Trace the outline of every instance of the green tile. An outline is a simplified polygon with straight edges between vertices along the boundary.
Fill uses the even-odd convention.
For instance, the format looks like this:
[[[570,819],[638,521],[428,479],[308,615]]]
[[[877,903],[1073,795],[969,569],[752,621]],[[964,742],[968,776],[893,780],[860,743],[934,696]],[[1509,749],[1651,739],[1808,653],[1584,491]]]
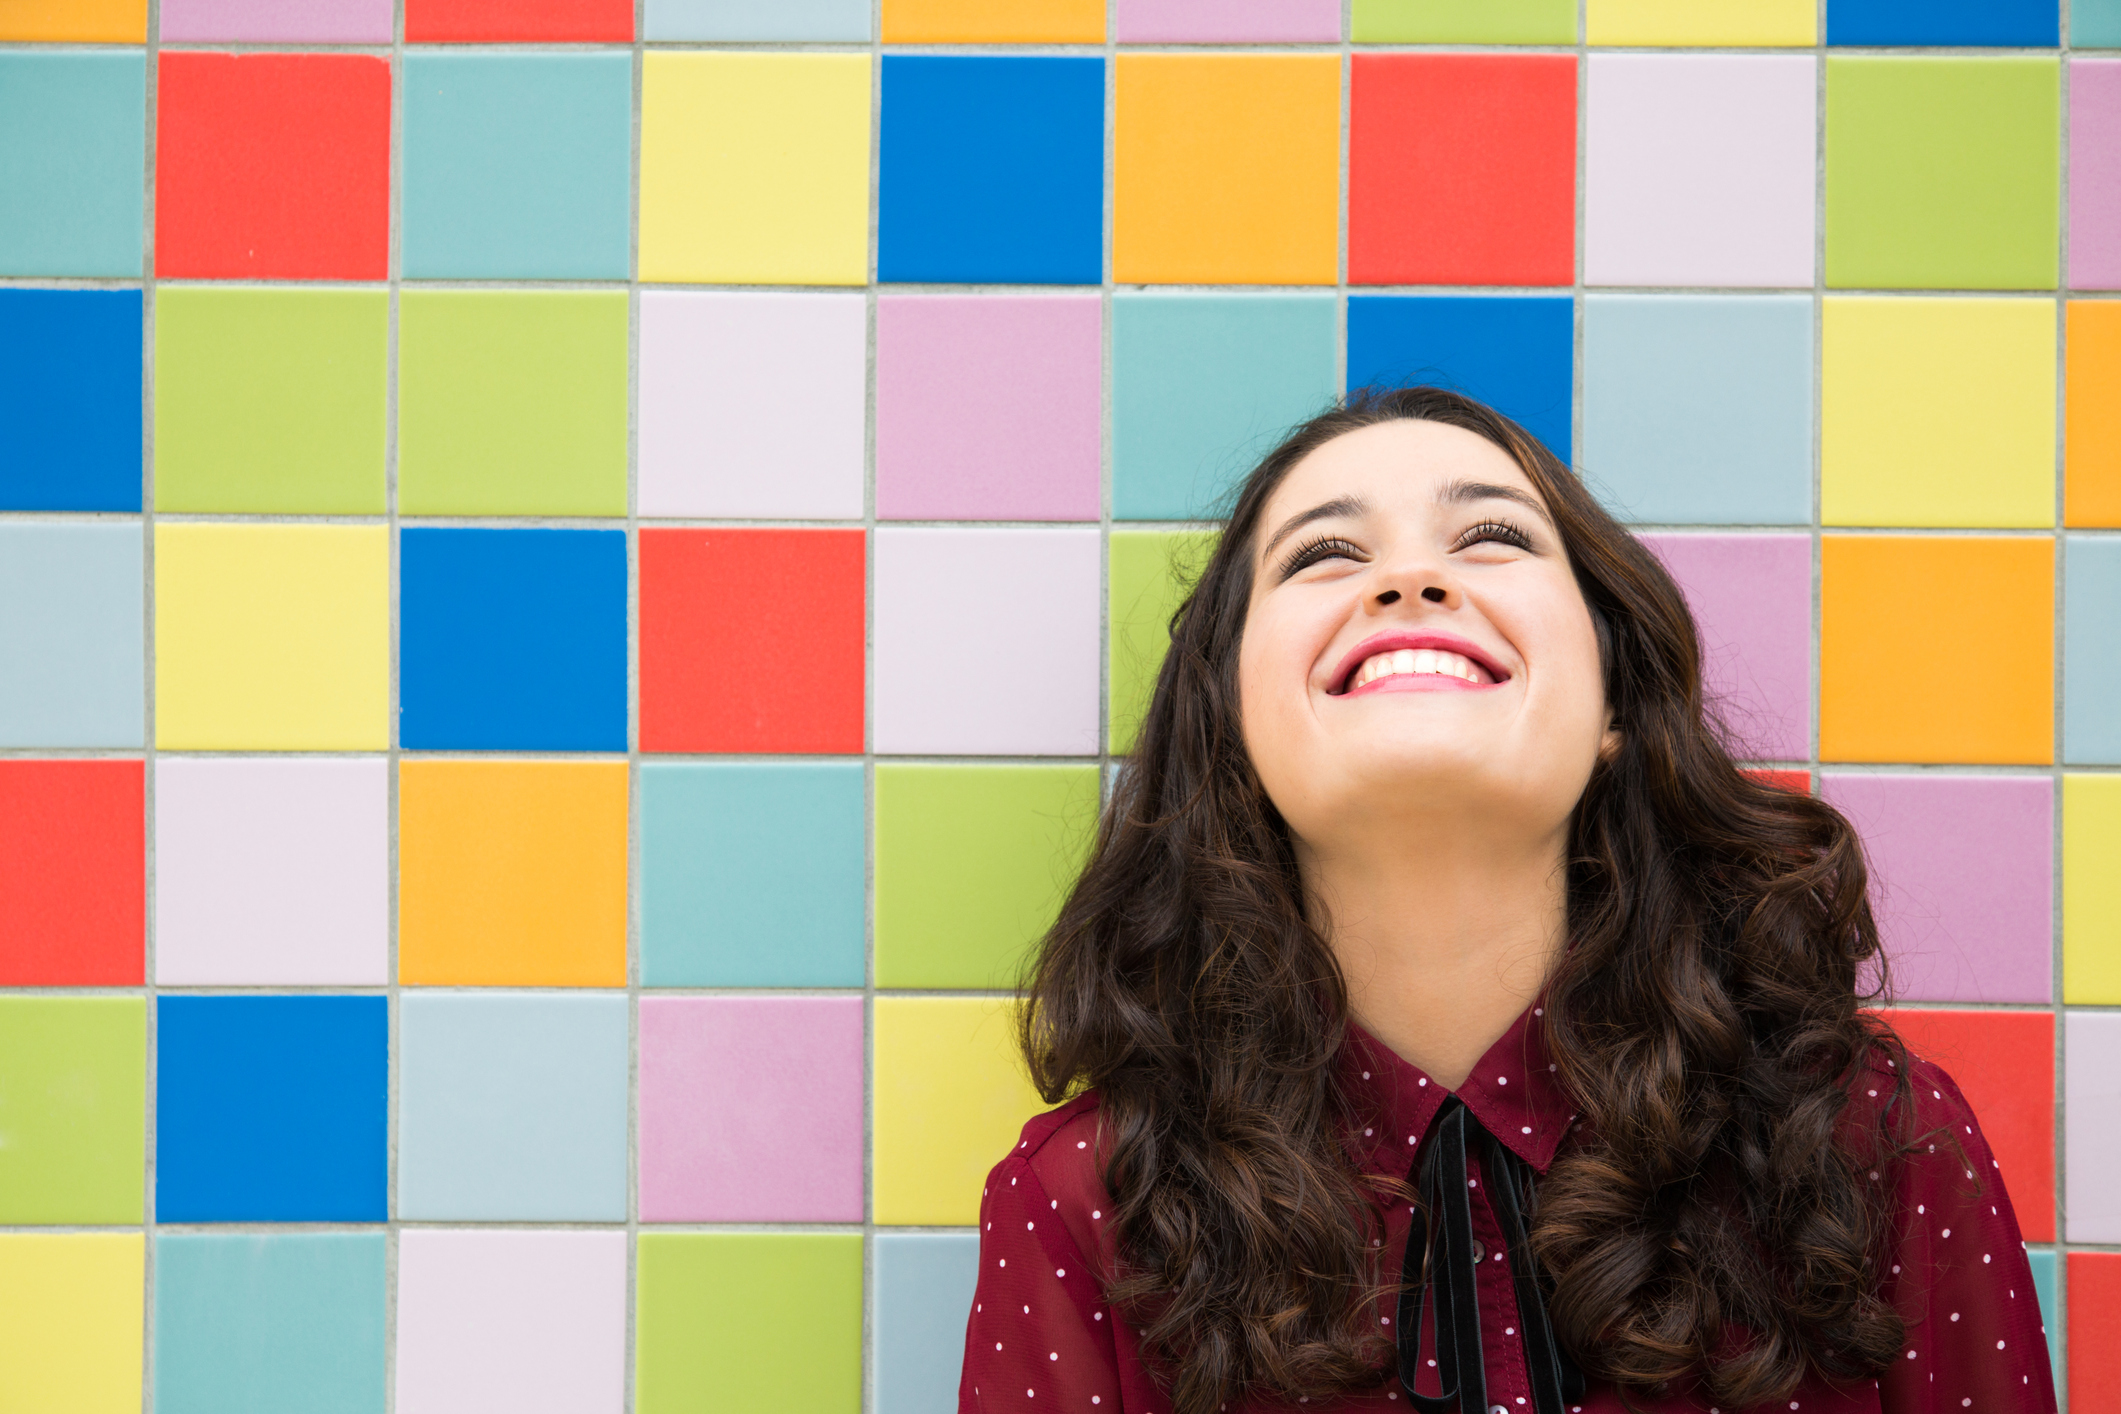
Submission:
[[[1357,43],[1573,44],[1577,42],[1577,0],[1352,0],[1351,37]]]
[[[1111,607],[1108,673],[1111,750],[1117,755],[1131,752],[1169,644],[1169,620],[1204,567],[1215,539],[1208,533],[1113,530],[1108,546],[1108,577]]]
[[[691,1414],[699,1410],[798,1410],[805,1414],[858,1414],[862,1402],[863,1239],[854,1233],[644,1233],[638,1240],[635,1399],[636,1414]]]
[[[144,1000],[136,997],[0,996],[0,1224],[139,1224],[143,1219],[146,1052]]]
[[[400,296],[398,446],[399,511],[409,515],[624,515],[626,511],[629,334],[627,296],[621,292],[518,292],[408,290]]]
[[[1840,288],[2045,289],[2056,287],[2059,207],[2059,61],[2049,58],[1835,57],[1827,59],[1826,174],[1826,284]]]
[[[385,453],[389,304],[386,290],[194,287],[164,287],[155,299],[155,503],[160,511],[311,514],[382,514],[385,505]]]
[[[1099,797],[1096,767],[1052,765],[1011,766],[879,764],[875,774],[875,976],[881,987],[1002,989],[1014,985],[1028,949],[1047,930],[1084,859],[1094,830]]]

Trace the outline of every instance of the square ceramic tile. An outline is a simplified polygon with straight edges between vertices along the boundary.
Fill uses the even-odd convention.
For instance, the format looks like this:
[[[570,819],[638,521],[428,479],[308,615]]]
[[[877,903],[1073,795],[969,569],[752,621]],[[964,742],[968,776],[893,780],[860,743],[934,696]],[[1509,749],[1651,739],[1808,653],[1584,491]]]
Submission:
[[[1010,1007],[992,998],[908,997],[879,997],[874,1005],[874,1086],[872,1128],[873,1221],[880,1225],[971,1226],[977,1219],[982,1181],[999,1156],[1011,1150],[1025,1121],[1046,1109],[1024,1074]]]
[[[1942,1066],[1953,1078],[1976,1115],[2013,1202],[2024,1238],[2036,1242],[2053,1241],[2056,1235],[2055,1188],[2055,1016],[2051,1011],[1915,1009],[1890,1009],[1885,1015],[1913,1052]]]
[[[137,760],[38,760],[0,759],[0,986],[139,986],[143,979],[146,873],[143,763]]]
[[[2064,759],[2073,764],[2121,764],[2121,540],[2072,536],[2066,542],[2064,681]]]
[[[1814,0],[1586,0],[1586,40],[1593,45],[1636,46],[1786,46],[1811,47],[1817,43],[1817,13]]]
[[[2068,300],[2064,307],[2064,524],[2073,528],[2109,528],[2121,526],[2121,300]]]
[[[404,1414],[619,1414],[624,1406],[628,1239],[623,1231],[411,1230],[400,1233],[396,1281],[397,1340],[394,1408]]]
[[[409,43],[462,42],[568,43],[573,42],[630,43],[633,39],[633,7],[625,0],[538,0],[528,5],[519,0],[406,0],[404,40]]]
[[[0,1224],[137,1224],[142,1221],[147,1050],[145,1002],[138,997],[17,995],[0,997],[0,1129],[8,1140],[0,1149]]]
[[[145,148],[145,61],[139,50],[95,53],[18,50],[0,56],[0,183],[12,196],[0,219],[0,275],[139,278],[142,264],[143,164]]]
[[[408,1220],[617,1222],[626,1218],[630,1020],[628,999],[616,993],[407,993],[400,998],[396,1215]]]
[[[1575,45],[1578,37],[1578,5],[1575,0],[1351,0],[1350,38],[1356,43],[1415,43]]]
[[[142,504],[142,296],[139,290],[67,290],[0,288],[0,510],[139,512]]]
[[[0,1348],[0,1383],[29,1407],[62,1408],[82,1414],[137,1414],[142,1405],[143,1291],[145,1244],[141,1233],[16,1233],[0,1234],[0,1317],[10,1337]]]
[[[1338,0],[1118,0],[1113,15],[1113,39],[1119,43],[1337,43],[1341,36],[1341,15]]]
[[[1019,0],[1001,7],[984,0],[882,0],[882,38],[885,43],[940,44],[1044,43],[1055,44],[1101,44],[1105,40],[1105,8],[1101,0]]]
[[[643,517],[854,519],[863,515],[867,422],[867,309],[864,295],[668,291],[647,289],[639,296],[638,506]]]
[[[2098,1252],[2071,1252],[2067,1254],[2068,1338],[2067,1387],[2076,1399],[2110,1399],[2121,1390],[2121,1254]]]
[[[2052,997],[2054,784],[2046,777],[1825,774],[1820,794],[1856,824],[1872,871],[1872,895],[1896,997],[1916,1001],[2047,1004]]]
[[[2111,861],[2121,854],[2121,774],[2067,774],[2062,779],[2061,890],[2064,987],[2062,1000],[2073,1005],[2113,1005],[2121,1002],[2121,872],[2111,868]]]
[[[1215,541],[1211,532],[1168,532],[1115,529],[1107,539],[1107,577],[1109,598],[1107,676],[1110,750],[1116,755],[1132,752],[1170,641],[1170,621],[1211,557]]]
[[[1566,462],[1570,456],[1575,318],[1573,301],[1567,297],[1407,296],[1351,296],[1348,301],[1347,388],[1434,385],[1469,395],[1513,418]]]
[[[860,1222],[864,1211],[863,1084],[865,1037],[862,997],[651,997],[640,1002],[639,1217],[642,1222]]]
[[[749,0],[647,0],[642,38],[651,41],[797,41],[867,43],[871,37],[871,0],[785,0],[767,9]]]
[[[1102,312],[1098,296],[982,296],[886,296],[878,300],[876,472],[877,515],[887,519],[1095,520],[1099,514]]]
[[[1737,753],[1748,760],[1802,761],[1810,756],[1813,549],[1809,535],[1730,535],[1662,534],[1644,538],[1684,591],[1701,634],[1704,685]]]
[[[2075,59],[2069,65],[2070,121],[2068,238],[2070,251],[2068,283],[2076,289],[2121,289],[2121,58]]]
[[[967,1232],[878,1232],[873,1244],[876,1408],[879,1414],[922,1414],[947,1407],[955,1397],[978,1272],[978,1234]]]
[[[885,527],[875,537],[873,636],[873,751],[885,754],[1091,755],[1098,751],[1101,545],[1095,529],[938,529]],[[982,672],[968,674],[960,670],[966,643],[981,644]],[[1040,592],[1029,597],[1007,592],[1008,585],[1037,584]]]
[[[381,759],[192,759],[163,757],[156,762],[156,979],[159,986],[380,986],[388,983],[390,818],[387,764]]]
[[[2121,47],[2121,0],[2072,0],[2070,23],[2070,42],[2075,47],[2095,47],[2110,48]]]
[[[858,1414],[862,1407],[863,1243],[856,1232],[642,1233],[637,1264],[634,1405],[640,1414],[679,1414],[704,1408],[797,1409],[818,1414]]]
[[[144,547],[139,523],[43,523],[13,520],[0,524],[0,662],[9,666],[0,679],[0,747],[142,747],[145,733]]]
[[[1599,285],[1809,286],[1813,283],[1817,64],[1810,56],[1597,54],[1589,59],[1584,220],[1584,279]]]
[[[1949,46],[2054,47],[2060,43],[2060,5],[2057,0],[1829,0],[1825,7],[1828,45],[1841,46]]]
[[[2117,1140],[2113,1117],[2121,1110],[2121,1013],[2073,1010],[2065,1014],[2063,1112],[2067,1118],[2066,1134],[2068,1210],[2067,1240],[2076,1243],[2110,1243],[2121,1239],[2121,1195],[2107,1179],[2121,1159],[2121,1140]]]
[[[217,0],[172,0],[159,11],[159,36],[163,43],[231,42],[309,44],[391,44],[394,18],[391,0]]]

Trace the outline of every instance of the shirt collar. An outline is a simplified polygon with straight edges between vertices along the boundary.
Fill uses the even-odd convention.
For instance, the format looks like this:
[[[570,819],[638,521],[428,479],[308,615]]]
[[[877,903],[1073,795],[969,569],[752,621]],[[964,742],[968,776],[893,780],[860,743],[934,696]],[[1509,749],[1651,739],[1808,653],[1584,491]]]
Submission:
[[[1456,1093],[1476,1119],[1510,1149],[1543,1175],[1578,1113],[1563,1092],[1545,1044],[1543,1003],[1535,1003],[1487,1050]],[[1343,1081],[1360,1106],[1364,1131],[1356,1146],[1384,1172],[1405,1173],[1449,1091],[1350,1020],[1342,1057]]]

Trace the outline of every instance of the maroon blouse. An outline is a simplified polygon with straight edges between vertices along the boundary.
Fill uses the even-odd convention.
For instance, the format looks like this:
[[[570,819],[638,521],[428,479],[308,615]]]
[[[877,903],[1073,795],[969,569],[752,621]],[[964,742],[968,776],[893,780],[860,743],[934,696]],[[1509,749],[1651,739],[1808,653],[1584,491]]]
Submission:
[[[1901,1166],[1897,1249],[1886,1291],[1907,1319],[1905,1358],[1879,1379],[1844,1385],[1809,1378],[1785,1403],[1803,1414],[1998,1414],[2055,1409],[2048,1348],[2023,1242],[1997,1166],[1963,1096],[1942,1069],[1917,1059],[1911,1079],[1918,1104],[1916,1133],[1954,1132],[1964,1155],[1936,1143]],[[980,1269],[960,1391],[960,1413],[1168,1414],[1169,1403],[1146,1372],[1135,1333],[1103,1299],[1103,1279],[1113,1260],[1105,1225],[1112,1204],[1099,1176],[1097,1098],[1093,1092],[1027,1123],[1018,1148],[989,1175],[982,1203]],[[1543,1174],[1576,1119],[1547,1062],[1536,1007],[1490,1048],[1458,1093],[1475,1119]],[[1343,1055],[1350,1085],[1371,1101],[1360,1156],[1375,1172],[1405,1178],[1448,1092],[1372,1038],[1358,1031]],[[1486,1386],[1492,1414],[1514,1414],[1532,1408],[1513,1286],[1497,1220],[1481,1191],[1473,1203]],[[1584,1414],[1725,1414],[1692,1391],[1626,1404],[1611,1386],[1594,1379],[1577,1410]],[[1385,1210],[1385,1273],[1399,1272],[1412,1211],[1396,1201]],[[1405,1411],[1396,1382],[1332,1401],[1335,1410]],[[1380,1324],[1389,1327],[1396,1314],[1388,1296],[1376,1307]],[[1279,1407],[1249,1402],[1237,1414]],[[1433,1369],[1416,1388],[1437,1388]]]

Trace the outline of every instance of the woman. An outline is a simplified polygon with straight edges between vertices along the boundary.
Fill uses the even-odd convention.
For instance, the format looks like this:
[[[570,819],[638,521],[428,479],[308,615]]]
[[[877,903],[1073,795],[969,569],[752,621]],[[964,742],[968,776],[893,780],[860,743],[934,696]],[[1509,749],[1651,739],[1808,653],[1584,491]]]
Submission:
[[[1992,1156],[1956,1086],[1859,1008],[1859,980],[1879,952],[1858,841],[1824,802],[1755,782],[1736,769],[1704,706],[1696,630],[1673,581],[1554,458],[1506,418],[1456,395],[1422,387],[1357,395],[1297,430],[1252,473],[1175,629],[1134,758],[1120,777],[1092,858],[1044,945],[1028,985],[1022,1043],[1049,1103],[987,1180],[961,1408],[1183,1414],[1325,1406],[1491,1414],[1642,1411],[2052,1410],[2048,1355],[2023,1243]]]

